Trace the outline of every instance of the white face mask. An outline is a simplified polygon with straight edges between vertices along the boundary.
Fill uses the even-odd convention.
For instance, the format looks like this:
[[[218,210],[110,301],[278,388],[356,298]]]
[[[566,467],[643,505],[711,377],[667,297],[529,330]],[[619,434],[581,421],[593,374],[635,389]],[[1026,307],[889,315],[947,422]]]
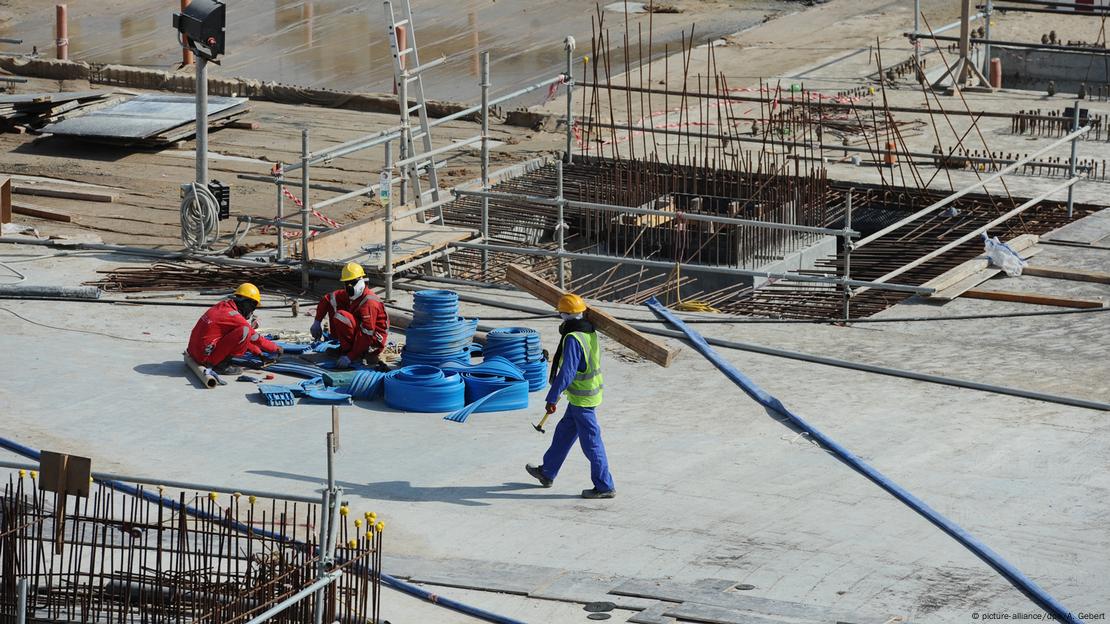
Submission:
[[[361,297],[364,293],[366,288],[366,281],[364,278],[356,281],[352,289],[352,298],[357,298]]]
[[[564,313],[560,313],[561,319],[565,321],[572,320],[581,319],[583,314],[579,313],[575,314]]]

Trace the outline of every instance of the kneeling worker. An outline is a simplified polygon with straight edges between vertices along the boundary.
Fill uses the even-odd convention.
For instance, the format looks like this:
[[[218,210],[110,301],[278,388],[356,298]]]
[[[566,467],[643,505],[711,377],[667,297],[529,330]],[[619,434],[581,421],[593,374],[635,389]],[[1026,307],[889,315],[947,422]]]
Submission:
[[[311,327],[311,335],[318,341],[322,336],[322,318],[328,316],[331,336],[340,342],[341,348],[337,365],[344,369],[365,358],[372,364],[376,364],[387,343],[389,327],[389,318],[383,303],[368,286],[364,270],[358,263],[351,262],[346,264],[341,273],[342,288],[324,296],[318,305],[314,322]]]
[[[261,357],[264,352],[282,354],[282,348],[256,331],[250,319],[261,300],[260,292],[256,286],[250,283],[243,283],[236,290],[233,295],[209,308],[193,328],[187,350],[191,358],[200,365],[212,367],[219,374],[236,374],[242,371],[230,363],[231,358],[244,355],[248,351]]]
[[[561,339],[553,360],[549,392],[546,399],[546,414],[554,414],[559,397],[565,391],[569,405],[555,429],[552,442],[540,466],[526,465],[527,472],[539,481],[544,488],[551,486],[576,439],[590,463],[593,488],[582,491],[582,498],[614,498],[615,487],[608,468],[607,459],[595,410],[602,402],[603,381],[600,364],[600,348],[595,328],[584,316],[586,305],[582,298],[574,294],[565,294],[559,299],[557,308],[564,322],[559,328]]]

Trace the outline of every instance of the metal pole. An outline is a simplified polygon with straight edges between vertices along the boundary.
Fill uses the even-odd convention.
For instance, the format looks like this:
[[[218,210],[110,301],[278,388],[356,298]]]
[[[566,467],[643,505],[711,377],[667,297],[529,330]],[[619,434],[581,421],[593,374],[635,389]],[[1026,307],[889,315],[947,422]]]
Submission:
[[[207,160],[208,135],[207,90],[207,60],[202,57],[196,62],[196,86],[195,90],[196,106],[196,183],[201,186],[207,186],[208,181]]]
[[[381,189],[381,183],[385,181],[385,176],[380,178],[379,197],[384,197],[384,220],[385,224],[384,247],[385,300],[392,301],[393,281],[394,275],[392,253],[393,225],[392,188]],[[385,171],[390,172],[392,165],[392,143],[388,141],[385,145]],[[389,186],[391,187],[391,175]]]
[[[408,100],[408,71],[402,71],[398,86],[399,100],[399,107],[401,119],[400,140],[400,161],[404,162],[412,155],[408,153],[408,147],[410,143],[409,111]],[[402,164],[399,174],[401,178],[400,193],[400,205],[404,206],[407,202],[408,164]],[[434,167],[434,161],[429,164]]]
[[[309,255],[307,247],[309,236],[309,212],[310,200],[309,193],[310,189],[309,138],[309,132],[307,127],[302,129],[301,180],[301,215],[302,219],[301,228],[301,255],[302,277],[302,287],[307,289],[309,285]]]
[[[56,38],[56,58],[62,60],[68,60],[68,25],[67,4],[56,4],[56,22],[55,26]]]
[[[921,53],[920,49],[921,45],[920,40],[918,36],[920,32],[920,17],[921,11],[920,0],[914,0],[914,8],[913,31],[914,37],[913,41],[915,61],[918,67],[920,67],[920,61]]]
[[[192,51],[186,46],[182,46],[182,67],[184,67],[193,64],[194,60]],[[180,0],[180,6],[181,12],[184,13],[190,3],[190,0]]]
[[[481,54],[481,66],[480,83],[482,112],[481,117],[481,132],[482,136],[481,149],[481,182],[483,191],[488,191],[489,187],[489,97],[490,79],[489,52],[484,50]],[[484,197],[481,200],[481,233],[483,240],[489,242],[489,199]],[[483,279],[489,279],[489,250],[481,250],[481,266]]]
[[[984,44],[983,51],[984,56],[982,73],[989,78],[990,73],[991,51],[990,41],[991,37],[991,18],[993,10],[993,0],[986,0],[983,12],[984,16],[984,37],[989,43]]]
[[[1076,178],[1076,172],[1077,141],[1079,137],[1077,135],[1072,138],[1071,143],[1069,166],[1069,178]],[[1076,100],[1074,104],[1072,132],[1074,133],[1078,129],[1080,116],[1080,101]],[[1074,185],[1068,186],[1067,209],[1067,215],[1069,219],[1073,217],[1073,199]]]
[[[285,256],[284,237],[284,232],[281,224],[284,219],[284,185],[280,183],[276,185],[277,193],[277,216],[276,218],[278,222],[276,239],[277,249],[277,261],[283,261]],[[283,178],[279,178],[279,181],[284,182]]]
[[[29,584],[27,578],[19,578],[17,585],[17,601],[16,624],[26,624],[27,620],[27,605]]]
[[[853,246],[850,232],[852,227],[852,205],[854,188],[849,188],[846,196],[845,229],[843,237],[844,249],[844,277],[846,281],[851,279],[850,270],[851,253]],[[845,283],[844,290],[844,319],[845,323],[850,322],[850,301],[852,293],[852,288]]]
[[[561,255],[565,250],[564,241],[564,233],[566,226],[564,222],[565,213],[563,163],[560,159],[556,161],[557,173],[557,221],[556,226],[558,251]],[[557,271],[559,288],[565,291],[565,259],[559,256]]]
[[[574,84],[572,62],[572,54],[575,47],[573,38],[569,37],[565,40],[564,46],[566,53],[565,83],[566,95],[566,139],[565,158],[567,164],[572,164],[573,160],[573,90]]]

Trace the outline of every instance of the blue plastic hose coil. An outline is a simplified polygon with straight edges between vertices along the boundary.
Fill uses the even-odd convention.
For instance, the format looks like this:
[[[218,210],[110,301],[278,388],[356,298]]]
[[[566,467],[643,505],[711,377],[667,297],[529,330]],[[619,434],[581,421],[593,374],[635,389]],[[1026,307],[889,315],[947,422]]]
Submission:
[[[465,404],[465,385],[460,374],[454,371],[443,371],[435,367],[419,365],[405,367],[387,374],[384,383],[386,404],[396,409],[412,412],[449,412],[463,408]]]

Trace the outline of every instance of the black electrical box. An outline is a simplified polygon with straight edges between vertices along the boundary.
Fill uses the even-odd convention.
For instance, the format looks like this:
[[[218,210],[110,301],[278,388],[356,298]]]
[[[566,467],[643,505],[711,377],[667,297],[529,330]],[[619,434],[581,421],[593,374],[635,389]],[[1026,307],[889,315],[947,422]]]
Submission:
[[[216,199],[219,207],[219,219],[222,220],[228,219],[230,215],[230,188],[217,180],[211,180],[208,185],[208,189]]]
[[[173,26],[181,33],[187,46],[199,56],[210,61],[225,53],[225,28],[226,16],[225,5],[217,0],[191,0],[190,4],[180,13],[173,13]]]

